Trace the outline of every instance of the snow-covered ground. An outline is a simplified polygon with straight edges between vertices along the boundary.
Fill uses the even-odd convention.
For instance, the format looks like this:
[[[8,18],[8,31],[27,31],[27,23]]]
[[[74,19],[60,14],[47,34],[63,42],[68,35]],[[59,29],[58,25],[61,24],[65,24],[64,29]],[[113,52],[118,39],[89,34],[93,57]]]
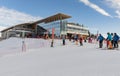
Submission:
[[[31,49],[35,49],[40,48],[50,47],[51,43],[52,40],[37,39],[31,38],[13,38],[15,37],[4,40],[0,42],[0,56],[5,54],[6,55],[7,54],[21,52],[25,50],[22,50],[23,46],[25,46],[25,48],[27,51]],[[54,43],[55,43],[54,46],[57,47],[55,46],[60,46],[61,44],[61,40],[55,40]],[[24,42],[26,44],[23,44],[23,40]]]
[[[24,39],[14,38],[10,38],[10,39],[0,42],[0,56],[1,54],[0,61],[0,76],[120,76],[120,51],[118,50],[106,50],[100,49],[98,48],[98,44],[94,43],[95,44],[85,43],[84,42],[84,46],[75,45],[75,43],[67,41],[67,45],[63,46],[61,44],[61,40],[55,40],[55,44],[52,48],[48,45],[50,44],[51,40],[33,39]],[[21,49],[23,39],[25,41],[26,45],[26,51],[22,52]]]

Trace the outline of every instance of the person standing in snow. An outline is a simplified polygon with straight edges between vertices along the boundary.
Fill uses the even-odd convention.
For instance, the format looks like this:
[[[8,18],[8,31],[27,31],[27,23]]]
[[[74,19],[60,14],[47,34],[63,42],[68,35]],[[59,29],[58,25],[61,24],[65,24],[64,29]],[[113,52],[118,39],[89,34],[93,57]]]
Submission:
[[[83,37],[81,36],[80,35],[79,40],[80,46],[83,46]]]
[[[113,40],[114,48],[118,48],[118,46],[119,36],[115,33],[114,32]]]
[[[103,44],[104,37],[100,34],[99,35],[97,39],[98,42],[99,40],[99,48],[102,48]]]
[[[113,37],[113,33],[111,33],[112,41],[111,39],[112,48],[114,44]]]
[[[62,36],[63,45],[65,45],[65,35]]]
[[[107,36],[108,34],[106,41],[107,39],[107,48],[110,48],[111,50],[112,46],[112,42],[111,44],[112,37],[110,33],[108,31]]]

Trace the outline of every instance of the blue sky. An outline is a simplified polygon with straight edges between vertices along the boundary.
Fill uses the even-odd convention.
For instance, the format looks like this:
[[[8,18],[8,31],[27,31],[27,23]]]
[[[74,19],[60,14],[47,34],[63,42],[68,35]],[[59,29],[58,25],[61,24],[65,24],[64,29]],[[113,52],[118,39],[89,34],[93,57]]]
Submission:
[[[64,13],[69,15],[73,17],[67,21],[72,22],[73,22],[81,24],[85,24],[84,25],[89,27],[91,32],[96,33],[98,29],[100,33],[115,32],[120,33],[120,0],[0,0],[0,26],[3,26],[7,27],[16,24],[26,22],[40,20],[38,19],[44,18],[57,13]]]

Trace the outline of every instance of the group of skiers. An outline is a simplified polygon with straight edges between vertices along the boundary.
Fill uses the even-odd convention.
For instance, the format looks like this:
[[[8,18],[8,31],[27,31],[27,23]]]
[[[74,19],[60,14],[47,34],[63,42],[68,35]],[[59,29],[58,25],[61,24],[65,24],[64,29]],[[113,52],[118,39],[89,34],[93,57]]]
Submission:
[[[77,42],[76,43],[77,46],[79,42],[80,46],[83,46],[83,39],[82,35],[75,35],[73,38],[73,42]],[[62,37],[63,45],[65,45],[65,41],[66,37],[63,35]]]
[[[118,48],[119,46],[118,46],[119,39],[120,37],[117,35],[117,33],[109,33],[109,32],[107,33],[107,38],[104,38],[100,33],[99,36],[97,37],[97,41],[99,41],[99,48],[102,48],[103,47],[103,41],[105,41],[106,42],[106,46],[108,49],[114,49],[114,48]],[[85,41],[85,39],[82,37],[82,35],[76,35],[73,37],[73,42],[76,42],[76,44],[78,45],[79,42],[80,46],[83,46],[83,39]],[[67,44],[65,43],[66,36],[62,36],[63,45]],[[88,42],[90,42],[90,40],[93,40],[88,38]],[[92,41],[91,42],[92,42]]]
[[[103,41],[106,40],[106,42],[107,45],[106,45],[108,49],[111,49],[118,48],[119,37],[120,38],[117,34],[118,33],[113,33],[115,34],[111,33],[111,35],[108,31],[107,36],[107,38],[105,39],[100,33],[97,39],[98,42],[99,40],[99,48],[102,48],[103,46]]]

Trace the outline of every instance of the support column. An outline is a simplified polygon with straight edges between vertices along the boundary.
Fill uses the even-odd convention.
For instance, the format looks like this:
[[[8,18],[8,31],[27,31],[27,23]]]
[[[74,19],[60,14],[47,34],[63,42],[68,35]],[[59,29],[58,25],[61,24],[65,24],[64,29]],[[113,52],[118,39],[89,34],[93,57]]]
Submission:
[[[22,32],[22,38],[26,37],[25,36],[25,32]]]
[[[6,33],[6,38],[8,38],[9,37],[8,30]]]
[[[63,28],[62,23],[62,17],[60,15],[60,36],[62,33],[62,26]]]
[[[35,32],[37,35],[37,24],[35,24]]]

